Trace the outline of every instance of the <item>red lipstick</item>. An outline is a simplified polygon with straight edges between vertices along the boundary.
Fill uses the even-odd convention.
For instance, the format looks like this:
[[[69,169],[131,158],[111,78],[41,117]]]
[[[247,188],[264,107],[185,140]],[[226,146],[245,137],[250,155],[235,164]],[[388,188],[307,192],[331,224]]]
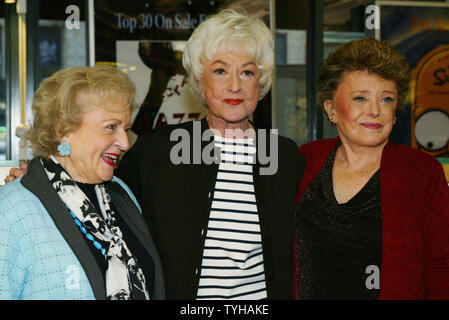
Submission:
[[[115,162],[116,163],[118,158],[120,154],[114,153],[103,153],[101,157],[101,158],[104,162],[110,166],[115,166]]]
[[[361,125],[369,129],[373,129],[374,130],[379,129],[383,127],[383,125],[376,123],[371,123],[367,122],[365,123],[361,123]]]
[[[245,100],[241,99],[224,99],[224,102],[228,104],[235,105],[237,105],[243,102]]]

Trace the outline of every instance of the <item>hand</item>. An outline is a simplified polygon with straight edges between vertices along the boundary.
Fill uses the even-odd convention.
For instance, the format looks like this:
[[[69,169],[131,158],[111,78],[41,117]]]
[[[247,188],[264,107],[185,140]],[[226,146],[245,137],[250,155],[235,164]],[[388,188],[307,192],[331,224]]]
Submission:
[[[11,168],[9,172],[9,174],[4,180],[5,183],[8,183],[13,181],[17,178],[23,177],[25,174],[27,170],[27,163],[23,160],[21,160],[20,163],[20,167],[18,168]]]

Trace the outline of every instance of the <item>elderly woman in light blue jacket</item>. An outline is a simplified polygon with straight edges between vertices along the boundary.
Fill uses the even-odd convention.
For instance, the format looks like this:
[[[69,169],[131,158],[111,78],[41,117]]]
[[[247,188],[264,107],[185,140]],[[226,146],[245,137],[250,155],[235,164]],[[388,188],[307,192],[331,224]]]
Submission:
[[[43,81],[37,91],[33,101],[33,125],[28,137],[36,157],[30,162],[26,175],[0,188],[0,299],[131,299],[136,300],[163,299],[165,295],[161,265],[158,254],[134,196],[124,183],[112,175],[120,154],[130,148],[126,132],[130,125],[131,108],[135,93],[134,86],[125,74],[116,68],[105,66],[90,67],[75,67],[60,71]]]

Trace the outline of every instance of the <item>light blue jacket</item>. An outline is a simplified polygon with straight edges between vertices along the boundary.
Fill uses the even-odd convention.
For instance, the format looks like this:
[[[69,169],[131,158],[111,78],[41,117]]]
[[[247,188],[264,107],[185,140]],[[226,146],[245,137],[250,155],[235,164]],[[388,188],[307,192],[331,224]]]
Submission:
[[[22,180],[28,180],[28,184],[32,185],[32,189],[19,179],[0,187],[0,299],[105,299],[105,289],[103,276],[93,256],[68,212],[47,179],[42,181],[42,172],[35,172],[43,169],[33,160],[29,167],[28,173]],[[165,295],[159,258],[152,242],[143,220],[138,220],[133,216],[123,217],[139,238],[150,253],[155,263],[155,281],[153,299],[163,299]],[[134,196],[126,185],[119,179],[115,177],[112,179],[124,188],[140,212],[140,208]],[[30,169],[35,177],[30,179]],[[41,201],[48,198],[48,201]],[[128,212],[133,210],[124,210]]]

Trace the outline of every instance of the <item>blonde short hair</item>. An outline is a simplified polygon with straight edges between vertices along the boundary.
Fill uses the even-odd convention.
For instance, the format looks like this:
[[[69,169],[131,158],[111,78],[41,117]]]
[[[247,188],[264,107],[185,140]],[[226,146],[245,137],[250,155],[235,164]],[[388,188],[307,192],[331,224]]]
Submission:
[[[34,96],[32,108],[34,118],[31,128],[26,137],[31,144],[34,156],[48,158],[52,155],[57,155],[57,148],[62,138],[67,134],[75,131],[80,126],[84,114],[89,112],[86,105],[86,99],[93,98],[89,95],[95,95],[95,107],[101,107],[111,99],[122,97],[126,102],[123,108],[131,110],[135,95],[135,87],[126,74],[115,67],[104,65],[97,65],[93,67],[73,67],[59,71],[42,81]]]
[[[183,55],[183,65],[188,74],[189,80],[193,92],[201,101],[202,99],[199,83],[202,77],[203,67],[204,60],[211,60],[216,54],[231,53],[241,53],[242,48],[256,62],[261,75],[259,82],[261,88],[259,100],[263,98],[271,89],[273,68],[274,64],[274,43],[272,34],[270,30],[261,19],[249,16],[242,10],[226,9],[215,15],[209,17],[195,29],[187,43]]]
[[[410,69],[409,64],[405,56],[396,49],[387,41],[382,41],[372,38],[361,38],[363,39],[354,40],[341,46],[324,60],[320,74],[318,83],[317,100],[319,106],[323,107],[325,101],[329,99],[332,100],[337,89],[348,73],[355,71],[366,71],[371,74],[377,75],[384,79],[393,81],[397,85],[398,95],[398,107],[401,108],[404,104],[409,89],[410,77]]]

